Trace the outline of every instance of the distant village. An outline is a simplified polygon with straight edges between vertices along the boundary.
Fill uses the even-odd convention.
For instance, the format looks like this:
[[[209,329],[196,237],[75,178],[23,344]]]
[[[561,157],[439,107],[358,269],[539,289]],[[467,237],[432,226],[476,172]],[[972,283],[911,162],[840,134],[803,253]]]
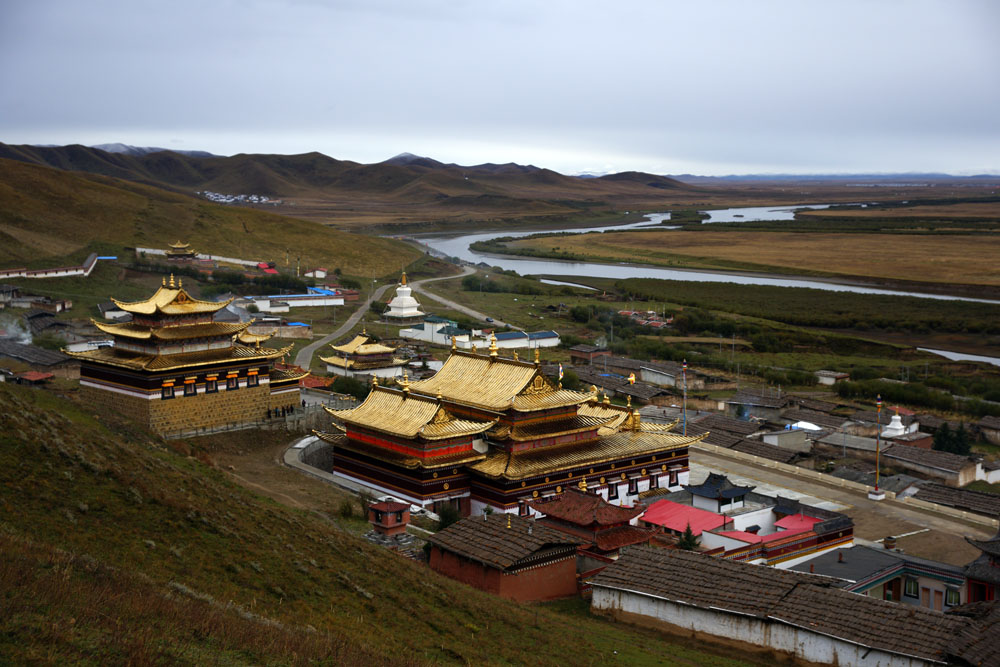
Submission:
[[[1000,665],[1000,495],[962,488],[972,482],[1000,483],[1000,461],[933,448],[935,437],[960,431],[1000,446],[1000,419],[987,416],[968,426],[889,404],[867,410],[829,397],[747,386],[694,364],[640,360],[613,354],[605,345],[572,344],[566,364],[544,358],[563,341],[556,330],[524,331],[497,326],[489,317],[476,329],[428,312],[403,272],[374,324],[383,337],[365,328],[324,343],[319,353],[326,376],[288,361],[296,342],[315,338],[311,324],[294,319],[294,308],[361,304],[361,291],[342,286],[327,268],[295,269],[316,284],[299,293],[193,295],[180,275],[164,275],[159,286],[139,301],[109,297],[86,322],[59,317],[74,306],[69,300],[39,296],[19,285],[0,283],[0,380],[40,387],[55,381],[78,382],[80,399],[97,411],[113,411],[169,439],[248,428],[307,431],[284,452],[285,465],[358,494],[366,507],[370,541],[442,574],[504,598],[528,603],[583,595],[594,613],[651,627],[769,649],[783,660],[842,665]],[[962,564],[930,558],[909,547],[914,534],[887,529],[876,537],[867,526],[880,517],[924,515],[963,539],[977,555]],[[204,255],[179,240],[165,249],[136,248],[136,256],[207,274],[225,264],[254,277],[278,275],[275,263]],[[669,314],[629,309],[618,313],[655,329],[672,326]],[[367,389],[361,401],[334,390],[338,377],[355,380]],[[266,196],[203,194],[214,201],[270,203]],[[815,373],[820,386],[832,386],[850,376],[832,369]],[[773,475],[796,479],[803,490],[783,488]]]

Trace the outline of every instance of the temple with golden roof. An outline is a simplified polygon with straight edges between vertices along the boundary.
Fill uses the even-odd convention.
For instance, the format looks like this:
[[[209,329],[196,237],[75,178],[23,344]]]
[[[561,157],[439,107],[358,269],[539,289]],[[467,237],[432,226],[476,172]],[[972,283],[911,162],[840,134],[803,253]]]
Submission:
[[[214,315],[232,301],[212,302],[195,299],[171,275],[149,299],[136,302],[111,301],[133,318],[125,323],[92,322],[97,328],[113,337],[113,346],[84,352],[67,352],[81,361],[81,395],[93,404],[128,416],[164,435],[231,425],[235,426],[256,423],[281,410],[298,404],[298,381],[309,373],[296,368],[275,369],[275,362],[292,348],[261,347],[269,337],[247,333],[250,323],[215,322]]]
[[[165,253],[167,259],[195,259],[197,254],[188,243],[184,243],[179,240],[175,243],[168,244],[169,248]]]
[[[378,343],[365,330],[343,345],[330,345],[334,355],[319,358],[327,364],[327,373],[349,377],[356,377],[360,376],[386,378],[402,376],[408,360],[396,357],[396,348]]]
[[[466,515],[492,511],[531,513],[528,502],[560,494],[567,488],[581,486],[615,504],[632,504],[640,493],[656,487],[680,490],[688,477],[688,446],[700,439],[671,433],[672,426],[643,423],[632,406],[617,406],[599,398],[595,387],[590,393],[567,390],[543,376],[536,349],[535,362],[500,357],[494,340],[486,354],[453,349],[449,358],[435,376],[412,384],[404,375],[400,390],[376,386],[363,404],[351,410],[330,410],[336,430],[316,434],[334,446],[334,474],[369,489],[437,510],[449,503]]]

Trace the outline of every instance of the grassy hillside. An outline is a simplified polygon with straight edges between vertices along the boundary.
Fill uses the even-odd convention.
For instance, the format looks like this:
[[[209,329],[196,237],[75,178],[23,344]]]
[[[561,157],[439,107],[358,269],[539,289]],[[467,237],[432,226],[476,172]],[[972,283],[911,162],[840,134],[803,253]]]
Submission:
[[[660,635],[590,617],[581,603],[527,606],[505,602],[437,575],[426,568],[357,539],[327,514],[294,510],[250,493],[212,465],[207,455],[185,441],[166,444],[134,427],[98,419],[69,399],[41,390],[0,384],[0,559],[0,655],[13,662],[71,663],[296,664],[317,661],[327,664],[446,663],[489,664],[588,664],[615,659],[626,664],[747,664],[712,652],[689,640],[666,640]]]
[[[340,267],[347,274],[380,275],[396,271],[420,254],[408,246],[392,240],[348,234],[315,223],[261,211],[214,204],[153,187],[114,178],[75,173],[0,158],[0,266],[30,265],[51,265],[53,258],[82,258],[91,244],[104,243],[110,251],[116,246],[142,246],[165,248],[167,243],[180,239],[190,242],[199,252],[263,260],[282,260],[288,248],[293,258],[300,254],[304,266]]]

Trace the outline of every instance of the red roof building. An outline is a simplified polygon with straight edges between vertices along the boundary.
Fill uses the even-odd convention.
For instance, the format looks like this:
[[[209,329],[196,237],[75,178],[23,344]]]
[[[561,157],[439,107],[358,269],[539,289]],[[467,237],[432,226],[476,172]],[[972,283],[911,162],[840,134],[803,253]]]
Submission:
[[[677,535],[683,534],[689,524],[695,536],[700,536],[702,532],[718,528],[724,525],[727,521],[726,517],[717,513],[664,499],[656,502],[648,508],[642,518],[642,522],[648,526],[657,526]]]
[[[391,537],[405,532],[410,519],[410,506],[404,503],[387,501],[370,504],[368,508],[369,520],[376,532]]]

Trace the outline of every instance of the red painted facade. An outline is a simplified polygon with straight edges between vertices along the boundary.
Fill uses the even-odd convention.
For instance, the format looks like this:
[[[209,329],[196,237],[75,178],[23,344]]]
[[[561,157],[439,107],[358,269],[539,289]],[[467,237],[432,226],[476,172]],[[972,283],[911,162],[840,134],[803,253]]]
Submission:
[[[568,555],[560,559],[518,571],[506,572],[462,557],[450,552],[441,550],[438,546],[432,546],[429,563],[433,570],[474,587],[508,599],[523,602],[549,600],[577,595],[576,559],[575,550],[570,549]]]

